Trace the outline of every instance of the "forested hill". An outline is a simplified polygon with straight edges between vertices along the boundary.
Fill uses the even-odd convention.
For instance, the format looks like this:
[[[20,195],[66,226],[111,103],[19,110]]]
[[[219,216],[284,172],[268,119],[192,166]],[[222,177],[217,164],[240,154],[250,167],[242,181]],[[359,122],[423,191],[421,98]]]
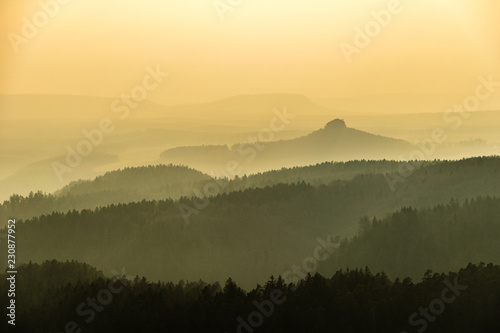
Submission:
[[[343,267],[360,268],[368,266],[377,271],[383,271],[392,277],[410,276],[415,277],[420,276],[427,269],[450,271],[456,270],[466,262],[491,261],[500,264],[500,198],[479,198],[467,200],[461,206],[456,200],[448,204],[420,210],[407,207],[383,219],[362,218],[359,223],[359,235],[350,241],[344,243],[328,261],[321,264],[320,271],[326,274],[330,274]]]
[[[189,194],[193,186],[200,182],[211,179],[211,177],[196,170],[183,166],[173,165],[153,165],[142,167],[131,167],[109,172],[92,180],[82,180],[71,183],[55,193],[58,196],[69,195],[77,196],[107,192],[113,193],[120,192],[129,193],[132,195],[142,196],[141,200],[157,199],[158,194],[165,195],[173,199]]]
[[[279,274],[298,259],[307,257],[316,246],[318,236],[324,239],[330,235],[349,234],[358,227],[359,218],[365,215],[383,216],[402,207],[401,202],[409,200],[425,205],[428,200],[438,200],[440,193],[430,188],[424,196],[422,190],[412,197],[410,192],[392,193],[387,186],[383,187],[385,180],[383,175],[366,176],[355,178],[364,181],[325,185],[314,187],[303,183],[295,185],[282,184],[262,189],[251,189],[219,195],[204,202],[204,206],[188,217],[190,224],[186,224],[186,215],[181,213],[179,204],[194,209],[190,200],[184,197],[179,203],[171,200],[157,202],[145,201],[123,205],[114,205],[92,211],[57,213],[18,222],[16,232],[23,236],[18,241],[18,260],[23,263],[31,260],[38,262],[47,259],[69,260],[73,259],[83,261],[104,270],[109,269],[117,265],[126,266],[133,272],[155,279],[195,279],[202,278],[208,281],[220,280],[229,275],[246,286],[253,284],[271,274]],[[478,254],[471,259],[491,258],[490,252],[475,244],[496,234],[479,223],[476,237],[467,239]],[[475,210],[477,218],[472,215],[463,215],[478,223],[489,222],[480,214],[487,213],[500,215],[500,199],[488,199],[491,204],[488,211]],[[463,252],[458,252],[452,263],[462,263],[470,257],[459,255]],[[420,259],[423,267],[433,267],[434,261],[427,262],[423,255]],[[446,234],[454,242],[455,233],[452,227]],[[389,249],[392,245],[381,242],[380,246]],[[431,252],[426,254],[430,260],[435,260]],[[422,247],[429,242],[424,239]],[[249,272],[248,265],[254,267]]]
[[[111,204],[135,202],[145,200],[157,200],[169,198],[177,199],[183,196],[191,196],[194,188],[202,186],[213,178],[198,171],[184,166],[164,165],[153,165],[155,166],[133,167],[109,172],[92,180],[82,180],[71,183],[53,194],[45,194],[40,192],[32,193],[27,196],[13,195],[0,206],[0,218],[28,218],[54,212],[65,212],[72,210],[90,209]]]
[[[304,181],[312,185],[332,184],[346,189],[346,195],[364,200],[364,193],[369,194],[375,192],[388,196],[381,210],[365,212],[372,215],[397,209],[405,205],[433,205],[448,201],[451,197],[460,198],[472,198],[479,195],[500,195],[500,157],[484,157],[452,161],[407,162],[379,161],[328,162],[305,167],[286,168],[248,176],[238,177],[230,181],[226,179],[217,181],[195,170],[180,166],[164,165],[123,169],[108,173],[92,181],[82,181],[73,183],[54,194],[33,193],[26,197],[15,195],[0,205],[0,217],[2,222],[9,218],[29,218],[58,211],[90,209],[111,204],[135,202],[143,200],[159,200],[167,198],[177,199],[182,196],[202,196],[206,194],[204,187],[208,184],[213,190],[214,184],[217,192],[225,193],[253,188],[261,188],[282,183],[291,184]],[[387,189],[394,190],[394,194],[387,193]],[[381,176],[387,172],[386,178]]]
[[[177,332],[182,333],[197,332],[290,332],[340,332],[363,333],[389,332],[470,333],[491,333],[500,331],[500,267],[492,264],[470,264],[456,273],[426,274],[422,280],[414,283],[409,278],[392,280],[383,273],[372,274],[369,269],[340,271],[326,277],[317,274],[306,278],[299,286],[287,284],[279,277],[270,279],[246,293],[229,277],[222,286],[218,283],[210,284],[202,282],[162,282],[152,283],[143,278],[125,279],[119,274],[114,279],[99,277],[84,265],[77,263],[60,263],[51,261],[40,265],[33,264],[18,267],[17,299],[22,306],[17,307],[16,332],[63,332],[71,321],[83,332],[95,333],[122,332]],[[0,294],[6,294],[8,289],[7,275],[0,273]],[[1,320],[0,331],[8,332],[8,325],[6,320]],[[81,282],[69,277],[66,273],[79,273]],[[98,299],[94,308],[87,302],[92,299]],[[1,306],[6,307],[6,298],[2,298]],[[29,281],[46,282],[43,286]]]
[[[13,195],[0,206],[0,218],[4,220],[11,217],[20,218],[28,218],[54,212],[65,212],[72,210],[92,209],[110,204],[126,203],[144,200],[160,200],[168,198],[178,199],[182,196],[192,196],[203,192],[204,186],[209,183],[214,183],[214,178],[188,167],[171,165],[157,165],[153,166],[128,168],[107,173],[93,180],[82,180],[74,182],[53,194],[45,194],[40,192],[32,193],[27,196]],[[336,180],[349,180],[359,174],[392,172],[397,171],[402,162],[388,161],[352,161],[350,162],[325,162],[320,164],[304,167],[285,168],[278,170],[236,178],[231,181],[227,179],[220,179],[218,189],[222,192],[269,186],[281,183],[291,184],[304,181],[313,185],[326,184]]]
[[[345,162],[325,162],[307,166],[286,168],[237,177],[230,182],[224,189],[225,192],[239,190],[243,190],[249,188],[260,188],[281,183],[290,184],[304,182],[315,186],[329,183],[339,180],[352,180],[356,175],[367,174],[381,174],[397,172],[407,162],[402,162],[390,160],[357,160]],[[424,161],[419,167],[440,163],[439,161]]]

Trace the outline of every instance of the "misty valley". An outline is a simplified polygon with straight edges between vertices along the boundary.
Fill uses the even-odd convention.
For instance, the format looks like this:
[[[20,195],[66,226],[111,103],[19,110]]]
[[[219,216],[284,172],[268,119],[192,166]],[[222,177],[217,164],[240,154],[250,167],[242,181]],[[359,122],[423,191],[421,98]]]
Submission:
[[[232,0],[184,1],[147,0],[21,0],[0,2],[0,154],[0,333],[201,333],[500,333],[500,1],[488,0],[330,0],[326,1]]]
[[[93,178],[73,181],[53,192],[33,191],[26,195],[13,194],[0,205],[0,221],[15,220],[18,275],[16,327],[27,332],[42,327],[55,331],[68,332],[117,330],[117,317],[124,330],[134,326],[136,331],[225,331],[229,332],[324,331],[332,325],[343,331],[365,332],[426,329],[437,332],[452,322],[455,332],[465,332],[482,320],[485,332],[496,328],[493,320],[500,310],[499,258],[500,156],[488,156],[448,160],[395,160],[398,155],[411,156],[430,148],[371,134],[348,128],[343,120],[336,119],[317,131],[297,139],[236,144],[231,149],[212,146],[179,147],[162,153],[157,164],[116,169]],[[466,283],[460,295],[433,300],[448,284]],[[253,164],[271,170],[247,174],[242,172]],[[471,310],[471,301],[480,302],[465,318],[459,314]],[[8,272],[2,283],[2,290],[9,290]],[[361,159],[375,152],[384,159]],[[205,173],[187,165],[198,165],[205,170],[220,171]],[[431,303],[428,312],[418,312],[419,307]],[[10,227],[5,224],[0,233],[7,234]],[[241,148],[252,149],[253,154],[246,154]],[[7,267],[6,258],[2,257],[0,263]],[[301,166],[306,161],[318,163]],[[0,245],[7,251],[7,242]]]

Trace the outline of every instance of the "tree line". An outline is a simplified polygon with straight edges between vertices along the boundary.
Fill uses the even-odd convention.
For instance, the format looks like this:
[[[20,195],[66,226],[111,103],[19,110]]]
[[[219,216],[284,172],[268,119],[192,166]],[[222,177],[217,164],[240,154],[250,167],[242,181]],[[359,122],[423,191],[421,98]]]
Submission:
[[[121,277],[110,278],[83,263],[47,261],[42,264],[27,264],[18,268],[18,310],[15,332],[65,332],[65,327],[79,329],[83,332],[316,332],[340,332],[365,333],[388,332],[486,333],[497,332],[500,328],[500,267],[492,264],[469,264],[455,273],[433,273],[429,270],[418,283],[409,278],[391,280],[382,272],[374,274],[368,269],[340,270],[327,278],[319,274],[309,275],[297,285],[287,284],[280,278],[271,277],[262,285],[258,285],[248,292],[243,290],[229,277],[223,285],[216,283],[208,284],[202,281],[190,282],[150,282],[143,278],[136,277],[124,283],[125,287],[109,299],[103,296],[111,285],[119,286]],[[3,295],[7,288],[6,277],[3,273],[0,277],[0,291]],[[0,324],[2,331],[8,332],[8,325],[4,319]],[[271,299],[277,302],[270,306]],[[6,305],[2,297],[2,308]],[[77,312],[78,307],[86,311]],[[85,306],[89,302],[94,306]]]

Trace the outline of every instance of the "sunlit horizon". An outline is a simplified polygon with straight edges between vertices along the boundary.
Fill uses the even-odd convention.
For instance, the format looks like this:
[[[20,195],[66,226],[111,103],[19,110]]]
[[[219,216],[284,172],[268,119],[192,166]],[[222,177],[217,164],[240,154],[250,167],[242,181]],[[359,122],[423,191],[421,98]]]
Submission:
[[[351,63],[347,62],[340,48],[342,42],[353,44],[356,26],[362,28],[373,19],[371,13],[386,10],[390,1],[353,1],[348,3],[337,1],[316,1],[305,4],[298,1],[246,1],[226,12],[222,21],[210,1],[177,3],[161,1],[143,3],[112,1],[71,1],[61,5],[54,17],[25,43],[17,44],[18,54],[7,36],[10,32],[22,36],[23,17],[30,19],[41,10],[39,2],[2,3],[0,32],[3,36],[0,46],[1,64],[0,94],[40,94],[102,96],[118,96],[137,81],[145,67],[158,64],[171,75],[167,83],[150,96],[151,100],[168,105],[206,102],[242,94],[285,93],[303,94],[311,98],[333,98],[396,93],[469,94],[478,76],[491,74],[500,78],[500,43],[495,35],[500,25],[494,14],[499,12],[500,4],[492,1],[401,1],[398,14],[392,15],[390,22],[359,54],[353,54]]]

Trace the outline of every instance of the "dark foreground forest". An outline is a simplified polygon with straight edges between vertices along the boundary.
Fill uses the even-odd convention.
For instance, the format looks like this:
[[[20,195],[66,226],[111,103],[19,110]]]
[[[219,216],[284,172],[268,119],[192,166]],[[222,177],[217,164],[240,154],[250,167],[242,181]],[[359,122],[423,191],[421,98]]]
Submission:
[[[429,270],[419,282],[407,278],[392,281],[383,273],[371,273],[369,269],[338,271],[330,277],[310,275],[298,285],[286,284],[281,277],[272,277],[262,286],[258,285],[247,293],[229,278],[223,285],[200,282],[154,283],[138,277],[129,279],[120,272],[110,279],[85,263],[47,261],[42,264],[27,264],[19,267],[17,278],[17,303],[16,332],[145,332],[331,332],[349,333],[402,332],[422,332],[485,333],[500,332],[500,267],[492,264],[470,264],[456,273],[433,273]],[[8,289],[7,277],[4,273],[1,277],[0,291],[3,295]],[[1,332],[7,332],[7,323],[2,321]],[[3,300],[2,308],[8,307]]]

